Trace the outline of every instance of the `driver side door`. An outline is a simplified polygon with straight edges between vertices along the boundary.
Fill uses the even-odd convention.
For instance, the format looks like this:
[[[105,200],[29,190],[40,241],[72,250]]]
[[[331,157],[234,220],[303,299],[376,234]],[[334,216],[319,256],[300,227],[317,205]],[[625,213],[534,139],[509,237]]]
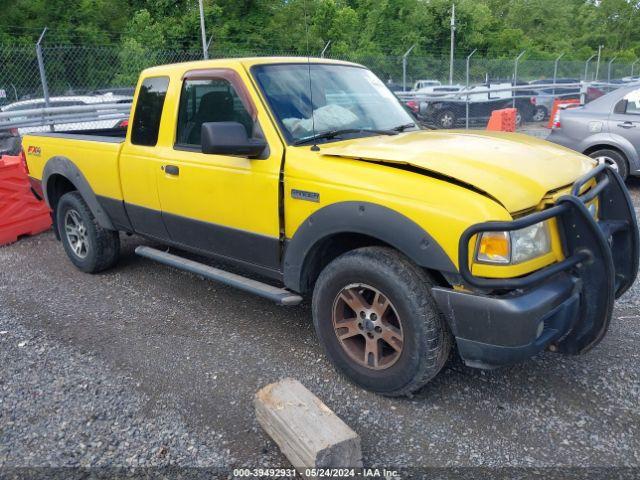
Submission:
[[[156,173],[163,221],[173,242],[203,253],[217,255],[269,271],[280,269],[279,179],[282,145],[270,145],[259,159],[250,159],[243,156],[201,153],[201,128],[203,123],[232,121],[241,123],[245,127],[250,138],[263,138],[258,112],[238,73],[229,69],[188,72],[183,76],[173,145],[165,146],[162,153],[163,163]]]

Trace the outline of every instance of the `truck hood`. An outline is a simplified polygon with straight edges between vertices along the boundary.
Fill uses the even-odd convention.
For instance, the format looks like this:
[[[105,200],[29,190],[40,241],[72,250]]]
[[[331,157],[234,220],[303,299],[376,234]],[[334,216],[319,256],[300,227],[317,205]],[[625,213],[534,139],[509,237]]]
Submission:
[[[584,155],[533,137],[520,134],[497,132],[436,131],[415,131],[392,136],[377,136],[349,140],[322,147],[322,155],[362,160],[386,164],[410,166],[436,176],[443,176],[485,193],[500,202],[511,214],[537,206],[548,192],[571,184],[594,167],[595,162]]]

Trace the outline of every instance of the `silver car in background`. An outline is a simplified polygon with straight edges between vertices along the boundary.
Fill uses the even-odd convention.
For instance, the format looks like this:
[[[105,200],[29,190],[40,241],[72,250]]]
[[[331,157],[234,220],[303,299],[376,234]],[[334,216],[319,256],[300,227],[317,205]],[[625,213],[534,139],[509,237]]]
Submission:
[[[640,84],[636,83],[632,86],[625,86],[607,94],[581,107],[567,109],[560,112],[559,122],[556,122],[547,140],[586,154],[602,163],[611,164],[625,180],[630,175],[640,175]]]

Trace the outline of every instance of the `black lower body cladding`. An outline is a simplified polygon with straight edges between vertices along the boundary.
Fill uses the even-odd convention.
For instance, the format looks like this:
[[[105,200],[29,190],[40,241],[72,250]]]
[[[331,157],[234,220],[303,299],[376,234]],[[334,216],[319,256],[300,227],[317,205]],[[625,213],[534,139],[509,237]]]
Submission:
[[[519,295],[492,297],[439,288],[432,289],[435,299],[447,318],[458,347],[458,352],[468,366],[480,368],[493,368],[526,360],[562,337],[575,325],[579,318],[581,281],[563,273],[550,281]]]

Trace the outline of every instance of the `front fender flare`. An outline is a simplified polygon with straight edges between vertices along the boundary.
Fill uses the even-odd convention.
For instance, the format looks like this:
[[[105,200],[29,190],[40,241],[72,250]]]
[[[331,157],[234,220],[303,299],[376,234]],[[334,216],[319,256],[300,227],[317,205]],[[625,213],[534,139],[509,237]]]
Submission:
[[[42,185],[44,196],[50,208],[52,207],[47,190],[51,175],[60,175],[68,180],[73,185],[83,198],[94,216],[98,222],[103,228],[111,230],[116,230],[110,218],[100,204],[89,183],[80,170],[72,161],[65,157],[59,156],[55,156],[48,160],[44,168],[42,178]]]
[[[303,270],[306,258],[316,244],[323,239],[336,234],[350,233],[367,235],[390,245],[407,256],[419,266],[447,273],[457,273],[457,269],[449,257],[431,235],[409,218],[389,208],[366,202],[355,202],[351,201],[332,204],[322,208],[311,215],[303,222],[288,243],[284,256],[283,272],[285,285],[295,291],[301,291]]]

